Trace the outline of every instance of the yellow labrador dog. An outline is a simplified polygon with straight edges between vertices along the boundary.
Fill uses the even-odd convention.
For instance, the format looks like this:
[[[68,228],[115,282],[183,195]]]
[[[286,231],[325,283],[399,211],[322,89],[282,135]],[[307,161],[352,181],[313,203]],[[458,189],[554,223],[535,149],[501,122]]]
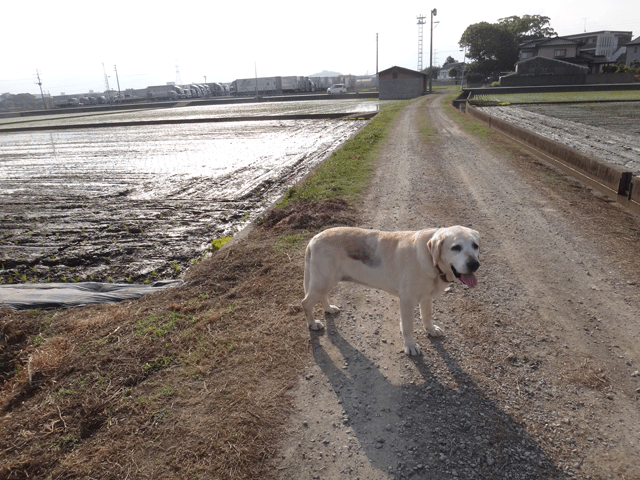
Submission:
[[[478,259],[480,236],[477,231],[461,226],[427,229],[418,231],[390,232],[344,227],[329,229],[315,236],[306,249],[304,282],[305,298],[301,301],[309,328],[315,330],[324,328],[324,324],[313,319],[313,306],[320,301],[325,312],[336,313],[340,308],[330,304],[328,297],[329,292],[339,281],[351,281],[381,290],[398,297],[400,301],[401,331],[404,341],[404,352],[409,355],[418,355],[420,350],[413,337],[413,314],[415,306],[419,304],[422,320],[426,331],[433,336],[443,335],[442,329],[432,323],[432,299],[438,294],[443,293],[447,286],[457,278],[471,289],[478,283],[474,274],[480,266]]]

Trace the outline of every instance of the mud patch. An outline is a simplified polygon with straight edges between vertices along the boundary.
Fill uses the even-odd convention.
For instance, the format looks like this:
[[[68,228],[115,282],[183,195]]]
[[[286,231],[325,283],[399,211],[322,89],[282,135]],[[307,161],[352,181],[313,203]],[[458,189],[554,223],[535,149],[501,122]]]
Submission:
[[[48,133],[8,134],[1,137],[3,149],[0,168],[0,283],[53,282],[79,282],[83,281],[147,283],[179,277],[206,254],[211,241],[219,237],[232,235],[258,216],[277,198],[366,123],[362,121],[323,120],[319,121],[284,121],[197,125],[153,126]]]

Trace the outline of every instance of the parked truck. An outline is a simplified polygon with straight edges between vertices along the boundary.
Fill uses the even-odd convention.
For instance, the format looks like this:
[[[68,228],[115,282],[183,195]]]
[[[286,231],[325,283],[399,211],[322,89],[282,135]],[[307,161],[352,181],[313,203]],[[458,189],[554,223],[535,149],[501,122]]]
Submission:
[[[275,77],[265,77],[242,79],[238,79],[231,83],[230,94],[237,96],[264,95],[274,95],[307,92],[315,91],[315,84],[308,77],[298,76],[286,76],[282,77],[279,76]]]
[[[232,82],[232,94],[238,96],[265,95],[274,95],[282,92],[282,88],[281,77],[263,77],[261,78],[257,78],[237,79]]]
[[[228,94],[228,92],[222,84],[218,83],[208,83],[207,86],[208,86],[212,96],[222,96]]]
[[[72,107],[76,107],[81,105],[80,101],[78,98],[74,97],[64,97],[56,100],[54,106],[57,108]]]
[[[185,98],[185,94],[184,90],[180,87],[176,85],[161,85],[157,86],[153,86],[147,87],[147,99],[152,100],[176,100],[180,98]]]

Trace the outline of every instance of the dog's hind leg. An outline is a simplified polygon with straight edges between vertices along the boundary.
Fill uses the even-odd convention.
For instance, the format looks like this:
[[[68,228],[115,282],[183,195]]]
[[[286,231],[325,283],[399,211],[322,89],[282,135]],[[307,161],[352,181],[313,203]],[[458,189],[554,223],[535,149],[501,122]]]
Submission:
[[[317,265],[314,265],[311,258],[312,254],[310,248],[307,248],[305,259],[304,283],[305,297],[302,301],[302,305],[305,312],[307,322],[310,329],[317,330],[324,328],[323,322],[317,321],[313,318],[313,309],[316,303],[320,302],[325,312],[332,314],[339,312],[339,308],[329,303],[328,293],[337,282],[335,279],[331,279],[327,273],[322,271]]]
[[[322,291],[319,292],[312,284],[308,289],[307,294],[302,301],[302,306],[305,312],[307,323],[310,329],[315,330],[319,330],[324,328],[323,323],[313,318],[313,308],[316,303],[321,302],[324,311],[328,313],[336,313],[340,310],[338,308],[329,304],[328,297],[326,293]]]
[[[323,309],[326,313],[333,314],[340,312],[340,308],[338,306],[332,305],[330,303],[329,298],[327,293],[321,300],[321,304],[323,308]]]
[[[439,327],[433,324],[432,319],[432,298],[427,298],[420,301],[420,311],[423,324],[428,334],[433,337],[445,335],[444,334],[443,330]]]

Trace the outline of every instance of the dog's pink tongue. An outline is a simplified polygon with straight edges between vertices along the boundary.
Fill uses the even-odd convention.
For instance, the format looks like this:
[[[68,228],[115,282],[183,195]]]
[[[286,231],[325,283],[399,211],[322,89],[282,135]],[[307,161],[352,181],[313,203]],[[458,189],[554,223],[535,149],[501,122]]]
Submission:
[[[477,284],[477,280],[474,274],[470,274],[470,275],[463,274],[460,278],[462,282],[470,288],[474,288]]]

